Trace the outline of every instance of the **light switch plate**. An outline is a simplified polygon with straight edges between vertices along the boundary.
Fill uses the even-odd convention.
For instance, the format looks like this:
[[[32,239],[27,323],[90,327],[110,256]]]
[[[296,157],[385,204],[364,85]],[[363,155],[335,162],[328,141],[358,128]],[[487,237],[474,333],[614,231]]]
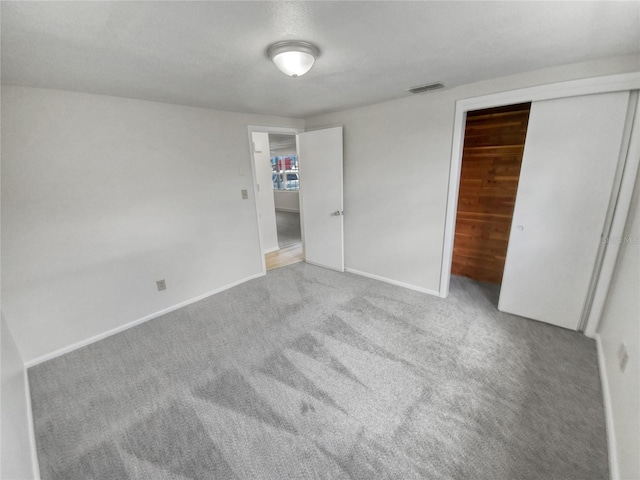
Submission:
[[[158,291],[161,291],[166,290],[166,282],[163,278],[162,280],[159,280],[156,282]]]
[[[246,200],[247,198],[248,200],[248,191],[246,189],[242,189],[241,192],[242,199]]]

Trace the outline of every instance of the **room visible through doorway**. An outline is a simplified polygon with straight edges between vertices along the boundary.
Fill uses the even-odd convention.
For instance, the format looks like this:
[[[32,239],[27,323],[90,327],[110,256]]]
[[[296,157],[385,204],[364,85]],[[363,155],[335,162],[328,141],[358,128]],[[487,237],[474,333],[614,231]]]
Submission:
[[[299,262],[304,260],[302,245],[300,214],[300,203],[299,196],[300,182],[295,135],[270,133],[268,137],[272,172],[272,180],[277,234],[278,250],[266,254],[266,264],[267,270]]]

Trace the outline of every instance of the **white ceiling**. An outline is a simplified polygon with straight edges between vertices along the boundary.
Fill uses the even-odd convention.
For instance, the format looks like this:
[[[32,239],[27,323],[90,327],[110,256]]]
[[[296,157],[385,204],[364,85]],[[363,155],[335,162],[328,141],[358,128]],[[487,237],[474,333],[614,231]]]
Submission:
[[[407,96],[406,88],[440,80],[451,86],[558,65],[640,52],[640,2],[419,2],[397,1],[371,2],[181,2],[2,2],[2,83],[80,91],[235,111],[276,114],[303,117]],[[322,52],[311,72],[300,78],[287,78],[264,56],[268,44],[285,39],[300,39],[315,42]]]

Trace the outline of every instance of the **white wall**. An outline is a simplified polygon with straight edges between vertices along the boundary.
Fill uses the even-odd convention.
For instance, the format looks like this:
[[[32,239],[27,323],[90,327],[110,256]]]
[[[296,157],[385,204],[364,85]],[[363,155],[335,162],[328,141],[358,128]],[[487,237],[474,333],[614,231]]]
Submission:
[[[269,137],[268,133],[260,132],[252,132],[252,139],[255,147],[254,156],[256,176],[256,180],[258,185],[258,208],[260,220],[260,229],[262,237],[262,247],[265,254],[279,249],[278,240],[273,187],[271,158],[269,148]]]
[[[286,148],[282,149],[275,149],[271,150],[271,156],[290,156],[297,155],[297,152],[295,148]]]
[[[293,190],[273,190],[275,201],[275,208],[279,210],[295,212],[300,212],[299,197],[299,191]]]
[[[252,183],[247,124],[301,127],[304,121],[278,117],[232,113],[90,94],[18,87],[2,87],[2,220],[3,312],[20,351],[26,362],[261,272],[262,264]],[[155,282],[166,278],[168,290],[158,293]],[[241,199],[241,189],[249,190],[249,200]]]
[[[620,479],[640,479],[640,392],[640,205],[640,173],[636,182],[634,194],[617,261],[598,332],[601,341],[607,380],[613,418],[617,459]],[[623,374],[619,367],[617,353],[622,341],[626,345],[629,355],[629,361]]]
[[[27,412],[26,383],[27,379],[24,364],[5,321],[2,316],[0,333],[1,341],[1,396],[0,400],[1,410],[0,424],[1,428],[0,434],[1,448],[0,479],[28,479],[35,478],[32,461],[32,448],[30,437],[29,419]]]
[[[345,265],[350,268],[435,292],[439,289],[454,114],[456,100],[549,83],[640,70],[640,56],[628,56],[548,69],[451,88],[383,103],[306,119],[307,129],[344,125],[344,155]]]

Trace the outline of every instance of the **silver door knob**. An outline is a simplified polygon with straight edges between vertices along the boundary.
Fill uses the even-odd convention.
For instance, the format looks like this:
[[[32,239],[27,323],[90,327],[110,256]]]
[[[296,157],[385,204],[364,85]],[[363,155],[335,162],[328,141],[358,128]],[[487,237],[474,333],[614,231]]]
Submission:
[[[524,230],[524,226],[520,225],[518,225],[517,228],[519,231],[523,231]]]
[[[343,211],[338,210],[334,212],[330,215],[335,216],[339,216],[343,215]]]

